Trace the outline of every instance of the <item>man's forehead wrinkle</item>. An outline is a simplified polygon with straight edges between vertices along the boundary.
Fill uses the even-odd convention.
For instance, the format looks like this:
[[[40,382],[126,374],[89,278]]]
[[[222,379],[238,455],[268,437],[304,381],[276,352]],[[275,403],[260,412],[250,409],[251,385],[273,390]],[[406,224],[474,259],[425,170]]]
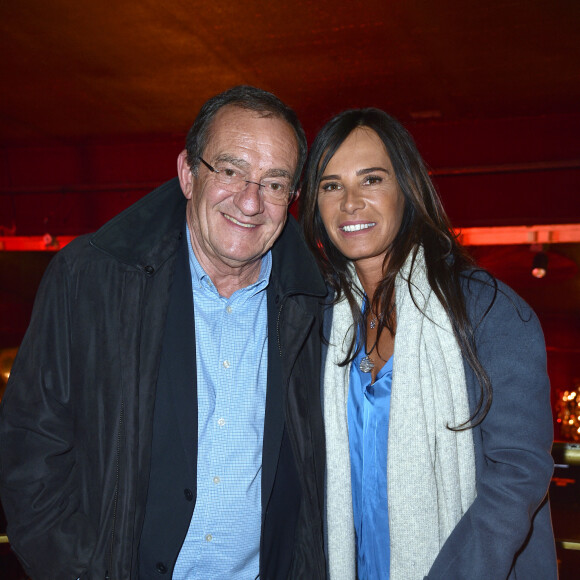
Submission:
[[[263,149],[261,143],[252,139],[249,134],[247,139],[242,139],[239,144],[235,144],[234,139],[225,140],[228,145],[233,149],[238,149],[237,153],[225,152],[219,153],[213,157],[215,163],[223,162],[231,164],[244,169],[250,169],[253,163],[245,157],[252,157],[261,147],[263,151],[271,148],[271,144],[264,144]],[[293,164],[287,157],[285,163],[288,167],[267,167],[261,166],[256,168],[272,176],[287,176],[292,177],[294,169],[289,166]],[[208,143],[208,150],[212,150],[213,146],[220,145],[215,143]],[[252,141],[250,144],[246,141]]]
[[[203,156],[210,164],[227,163],[252,176],[253,180],[276,178],[292,181],[295,177],[298,158],[298,143],[292,126],[283,119],[275,116],[257,114],[253,111],[228,106],[219,111],[213,121],[209,138],[207,141]]]

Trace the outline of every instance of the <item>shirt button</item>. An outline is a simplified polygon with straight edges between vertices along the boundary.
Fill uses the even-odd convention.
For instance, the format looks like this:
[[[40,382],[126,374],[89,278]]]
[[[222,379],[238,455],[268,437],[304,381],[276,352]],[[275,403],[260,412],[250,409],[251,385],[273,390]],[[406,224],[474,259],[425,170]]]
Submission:
[[[227,369],[230,368],[230,362],[228,360],[224,360],[223,363],[223,367]]]
[[[231,306],[227,306],[226,308],[226,312],[229,314],[231,314],[233,310]]]
[[[219,418],[217,422],[220,427],[222,427],[224,426],[226,422],[224,418]]]
[[[187,488],[184,491],[184,495],[186,500],[188,501],[192,501],[193,499],[193,494],[191,490]]]
[[[218,476],[214,476],[213,479],[214,484],[216,484],[216,485],[220,483],[220,478]]]
[[[213,538],[211,534],[206,534],[205,539],[207,542],[211,542]]]
[[[167,573],[168,570],[166,566],[162,562],[158,562],[156,565],[156,569],[158,573],[163,574]]]

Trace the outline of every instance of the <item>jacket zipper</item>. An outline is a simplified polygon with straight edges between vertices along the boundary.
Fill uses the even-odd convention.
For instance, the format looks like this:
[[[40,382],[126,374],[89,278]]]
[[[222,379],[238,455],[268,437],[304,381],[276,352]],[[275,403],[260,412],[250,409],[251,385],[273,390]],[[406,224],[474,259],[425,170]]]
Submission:
[[[112,580],[109,571],[113,569],[113,561],[114,541],[116,528],[117,506],[118,502],[119,484],[120,461],[121,443],[121,437],[124,415],[124,400],[121,400],[121,407],[119,419],[119,429],[117,438],[116,461],[115,491],[114,496],[114,507],[112,524],[110,545],[109,566],[105,574],[105,580]]]
[[[285,299],[282,299],[280,307],[278,311],[276,326],[277,341],[279,353],[281,358],[282,358],[281,338],[280,337],[280,324],[281,314],[285,303]]]

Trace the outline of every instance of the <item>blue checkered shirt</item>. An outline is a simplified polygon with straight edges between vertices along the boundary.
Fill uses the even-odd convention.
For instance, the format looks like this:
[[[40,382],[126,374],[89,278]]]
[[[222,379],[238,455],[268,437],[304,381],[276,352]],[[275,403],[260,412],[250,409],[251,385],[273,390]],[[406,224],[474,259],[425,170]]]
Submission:
[[[197,497],[193,517],[174,569],[173,578],[179,580],[205,580],[216,578],[247,580],[256,578],[259,573],[259,551],[261,524],[261,485],[262,451],[267,375],[267,303],[266,290],[271,270],[271,253],[263,257],[258,282],[235,292],[228,300],[219,295],[214,285],[197,260],[189,242],[189,255],[194,301],[198,404],[198,432]]]

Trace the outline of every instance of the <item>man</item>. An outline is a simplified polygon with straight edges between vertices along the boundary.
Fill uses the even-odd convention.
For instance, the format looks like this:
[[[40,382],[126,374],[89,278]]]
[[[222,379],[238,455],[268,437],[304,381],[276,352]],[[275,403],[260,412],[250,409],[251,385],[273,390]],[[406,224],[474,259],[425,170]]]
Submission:
[[[178,179],[168,182],[106,224],[96,234],[78,238],[54,257],[40,288],[31,323],[14,366],[0,416],[1,490],[11,544],[33,579],[228,578],[323,578],[325,574],[322,531],[324,448],[319,392],[320,308],[326,289],[293,219],[287,217],[287,208],[295,193],[306,153],[306,139],[295,114],[272,94],[250,87],[236,87],[207,101],[187,136],[186,150],[178,157]]]

